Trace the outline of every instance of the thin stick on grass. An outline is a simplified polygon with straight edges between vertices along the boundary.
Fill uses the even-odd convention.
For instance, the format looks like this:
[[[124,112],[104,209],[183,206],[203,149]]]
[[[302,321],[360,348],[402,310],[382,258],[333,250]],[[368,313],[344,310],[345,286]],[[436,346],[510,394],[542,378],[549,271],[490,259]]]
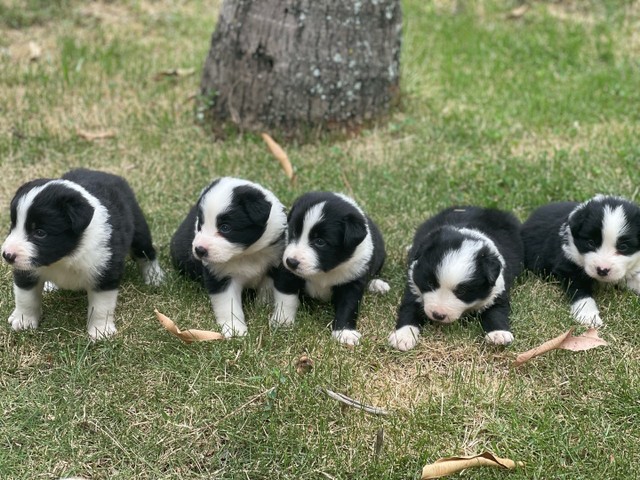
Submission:
[[[332,391],[332,390],[324,388],[320,389],[325,393],[331,398],[346,405],[359,409],[363,410],[368,413],[380,415],[388,415],[389,413],[387,410],[377,407],[367,405],[360,402],[345,395],[338,393]]]

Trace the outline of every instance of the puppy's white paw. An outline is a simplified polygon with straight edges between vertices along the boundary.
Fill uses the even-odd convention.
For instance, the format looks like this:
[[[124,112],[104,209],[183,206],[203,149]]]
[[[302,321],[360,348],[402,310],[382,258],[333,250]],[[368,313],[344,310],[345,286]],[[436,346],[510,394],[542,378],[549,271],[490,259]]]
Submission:
[[[354,330],[346,329],[336,330],[332,331],[332,337],[342,344],[355,346],[359,344],[361,335],[358,331]]]
[[[114,321],[109,320],[102,322],[93,322],[88,324],[87,328],[88,334],[92,341],[97,341],[109,338],[116,334],[117,330]]]
[[[514,339],[513,335],[510,331],[502,330],[497,330],[490,332],[486,333],[485,340],[489,343],[496,345],[508,345],[512,343]]]
[[[246,335],[248,331],[247,327],[245,323],[238,320],[233,321],[225,323],[220,325],[221,329],[221,333],[227,338],[238,337],[242,337]]]
[[[31,315],[25,313],[15,309],[9,317],[8,322],[11,326],[14,331],[20,331],[30,329],[36,329],[39,324],[39,316]]]
[[[372,279],[368,286],[368,291],[381,294],[385,294],[390,291],[390,287],[388,283],[380,279]]]
[[[588,327],[599,327],[603,325],[603,322],[599,314],[599,311],[594,299],[590,297],[578,300],[571,305],[571,312],[578,323]]]
[[[281,309],[277,309],[270,317],[270,327],[275,329],[278,328],[289,327],[293,325],[295,317],[287,316]]]
[[[410,325],[406,325],[394,331],[389,335],[388,340],[389,343],[392,347],[402,351],[407,351],[413,349],[417,344],[420,336],[420,332],[418,327]]]
[[[46,293],[53,292],[59,290],[59,287],[54,283],[49,281],[45,281],[43,287],[43,292]]]
[[[165,274],[159,264],[157,260],[150,261],[144,260],[140,260],[139,263],[140,270],[143,277],[145,284],[155,286],[159,286],[163,283],[165,278]]]

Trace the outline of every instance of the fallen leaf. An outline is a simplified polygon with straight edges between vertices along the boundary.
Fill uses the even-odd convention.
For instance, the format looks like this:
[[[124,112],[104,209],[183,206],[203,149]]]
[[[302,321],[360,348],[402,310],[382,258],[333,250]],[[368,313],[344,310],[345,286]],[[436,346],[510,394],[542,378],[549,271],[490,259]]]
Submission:
[[[362,403],[343,394],[335,392],[331,390],[324,388],[319,389],[326,393],[329,397],[346,405],[359,409],[363,410],[368,413],[383,415],[388,415],[389,413],[387,410],[377,407],[367,405]]]
[[[306,355],[302,355],[296,362],[296,372],[301,375],[309,373],[313,368],[314,364],[313,360]]]
[[[116,136],[115,132],[111,130],[91,132],[80,129],[76,129],[76,134],[82,138],[88,141],[93,141],[106,139],[113,138]]]
[[[196,72],[195,68],[175,68],[173,69],[169,69],[161,71],[156,74],[154,78],[158,80],[165,77],[178,77],[176,78],[184,77],[192,75]]]
[[[286,175],[293,184],[295,178],[295,174],[291,163],[286,153],[278,143],[274,141],[272,137],[266,133],[262,133],[262,137],[265,142],[272,153],[280,163]]]
[[[530,7],[528,4],[525,3],[513,9],[507,14],[507,18],[510,19],[517,19],[522,17],[528,11]]]
[[[471,467],[487,466],[508,469],[513,469],[519,466],[523,466],[523,462],[515,462],[512,460],[498,457],[489,452],[485,452],[475,456],[462,456],[443,458],[437,460],[433,464],[425,465],[422,471],[421,480],[424,480],[443,477]]]
[[[35,42],[34,41],[30,41],[28,45],[29,53],[29,61],[36,61],[41,57],[42,51],[41,47]]]
[[[584,334],[577,336],[571,336],[576,327],[572,327],[566,332],[544,343],[539,346],[522,353],[517,356],[513,366],[519,366],[533,358],[550,351],[557,349],[561,349],[573,351],[582,351],[609,344],[606,341],[599,337],[597,329],[593,328],[588,329]]]
[[[218,332],[193,329],[185,330],[180,330],[174,322],[156,309],[154,309],[157,318],[164,328],[172,334],[187,343],[190,343],[198,341],[221,340],[226,338]]]

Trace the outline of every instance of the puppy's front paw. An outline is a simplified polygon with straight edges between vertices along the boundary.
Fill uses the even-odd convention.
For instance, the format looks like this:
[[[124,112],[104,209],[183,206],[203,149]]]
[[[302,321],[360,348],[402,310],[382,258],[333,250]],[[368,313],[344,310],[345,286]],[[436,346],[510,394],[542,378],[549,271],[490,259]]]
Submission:
[[[588,327],[599,327],[603,325],[603,322],[599,314],[599,311],[594,299],[590,297],[581,299],[573,303],[571,307],[571,312],[577,322]]]
[[[276,309],[270,318],[270,327],[276,329],[276,328],[289,327],[293,325],[294,321],[294,317],[288,316],[280,309]]]
[[[153,286],[159,286],[163,283],[165,278],[165,274],[163,270],[156,259],[150,262],[146,261],[141,262],[140,268],[145,284]]]
[[[637,294],[640,295],[640,273],[636,273],[628,278],[627,281],[627,287]]]
[[[388,340],[389,343],[392,347],[402,351],[407,351],[413,349],[417,344],[420,334],[419,328],[411,325],[406,325],[396,330],[389,335]]]
[[[31,315],[25,313],[15,309],[9,317],[8,322],[11,326],[14,331],[20,331],[30,329],[36,329],[39,324],[39,316]]]
[[[341,343],[346,345],[350,345],[354,346],[359,344],[361,335],[358,331],[354,330],[346,329],[336,330],[332,331],[332,335],[334,339]]]
[[[388,283],[380,279],[372,279],[368,286],[368,291],[381,294],[385,294],[390,291],[390,287]]]
[[[54,283],[50,281],[46,281],[43,286],[43,291],[44,293],[48,293],[56,291],[59,289],[57,285]]]
[[[89,324],[87,328],[88,334],[91,340],[94,341],[104,340],[113,336],[117,333],[117,330],[114,321],[109,320],[102,322],[93,322]]]
[[[238,337],[242,337],[246,335],[248,331],[247,327],[245,323],[238,320],[233,321],[225,323],[221,325],[221,333],[227,338]]]
[[[514,339],[513,335],[510,331],[502,330],[497,330],[490,332],[486,333],[485,340],[489,343],[496,345],[508,345],[512,343]]]

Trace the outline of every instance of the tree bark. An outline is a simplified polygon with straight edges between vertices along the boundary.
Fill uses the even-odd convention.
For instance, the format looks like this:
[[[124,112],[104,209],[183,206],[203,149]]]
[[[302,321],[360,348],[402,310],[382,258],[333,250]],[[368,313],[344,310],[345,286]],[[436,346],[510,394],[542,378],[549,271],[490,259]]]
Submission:
[[[213,34],[201,81],[201,91],[207,116],[217,122],[230,120],[245,130],[256,131],[273,129],[295,134],[320,127],[357,126],[386,113],[398,93],[401,40],[401,13],[400,0],[225,0],[221,8],[217,26]]]

